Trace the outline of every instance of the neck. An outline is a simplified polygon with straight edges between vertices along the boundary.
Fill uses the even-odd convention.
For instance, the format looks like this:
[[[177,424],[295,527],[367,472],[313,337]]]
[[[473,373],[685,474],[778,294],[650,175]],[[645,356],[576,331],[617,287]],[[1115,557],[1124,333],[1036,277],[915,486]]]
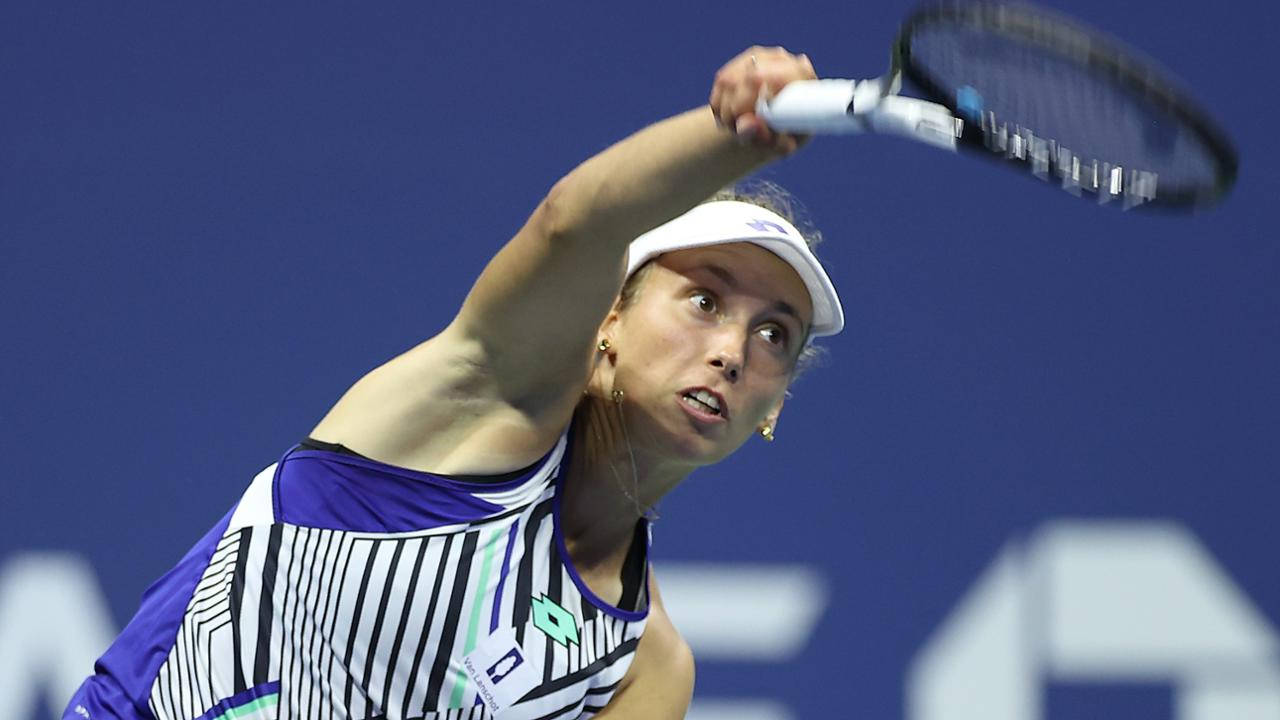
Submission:
[[[676,466],[655,454],[648,443],[638,442],[632,427],[634,409],[629,409],[625,400],[618,404],[610,398],[591,395],[584,397],[574,414],[572,452],[564,485],[561,520],[567,547],[578,572],[616,578],[626,557],[637,521],[651,511],[662,497],[684,479],[691,468]]]

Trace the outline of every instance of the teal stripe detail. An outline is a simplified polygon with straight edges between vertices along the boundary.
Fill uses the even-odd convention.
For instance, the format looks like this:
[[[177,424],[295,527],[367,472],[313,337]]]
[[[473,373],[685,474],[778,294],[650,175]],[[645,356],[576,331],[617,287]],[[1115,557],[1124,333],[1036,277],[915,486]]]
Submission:
[[[469,654],[475,649],[477,632],[483,605],[487,594],[489,576],[495,549],[504,534],[503,529],[496,529],[486,543],[476,593],[471,612],[467,637],[463,655]],[[449,705],[450,708],[463,708],[462,700],[467,684],[467,676],[463,668],[459,666],[454,688]]]
[[[278,701],[278,693],[273,693],[259,698],[248,704],[233,708],[218,716],[213,720],[232,720],[257,711],[270,705],[275,705]]]

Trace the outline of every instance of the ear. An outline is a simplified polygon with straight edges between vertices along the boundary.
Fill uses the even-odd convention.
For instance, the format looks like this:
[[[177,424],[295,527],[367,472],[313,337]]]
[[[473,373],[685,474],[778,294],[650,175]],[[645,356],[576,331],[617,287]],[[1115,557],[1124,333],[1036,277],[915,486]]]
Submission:
[[[597,346],[603,340],[608,340],[615,348],[608,350],[605,354],[612,358],[616,356],[616,336],[620,319],[620,315],[616,302],[613,308],[609,312],[601,323],[596,334],[596,340]]]
[[[776,434],[779,419],[786,396],[785,392],[776,402],[766,415],[761,424],[772,428]]]
[[[614,383],[613,377],[618,350],[616,333],[619,319],[616,305],[601,322],[595,334],[591,347],[586,393],[602,398],[607,397]]]

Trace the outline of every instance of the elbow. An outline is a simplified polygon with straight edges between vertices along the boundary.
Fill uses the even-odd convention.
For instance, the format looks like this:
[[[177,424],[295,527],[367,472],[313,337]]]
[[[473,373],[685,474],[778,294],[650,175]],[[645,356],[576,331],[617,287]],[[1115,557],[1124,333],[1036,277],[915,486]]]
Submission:
[[[569,176],[557,181],[535,209],[531,222],[542,236],[552,241],[558,241],[578,236],[582,233],[582,222],[579,210],[575,209],[573,182]]]
[[[575,171],[557,181],[538,205],[532,219],[541,234],[550,240],[571,242],[601,234],[592,226],[602,221],[599,211],[593,212],[599,188],[594,188]]]

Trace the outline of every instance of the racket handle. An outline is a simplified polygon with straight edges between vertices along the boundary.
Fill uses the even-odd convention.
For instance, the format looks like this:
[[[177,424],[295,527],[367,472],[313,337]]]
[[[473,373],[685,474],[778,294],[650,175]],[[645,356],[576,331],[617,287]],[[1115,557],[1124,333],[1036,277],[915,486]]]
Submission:
[[[755,112],[775,131],[803,134],[844,134],[866,132],[900,135],[944,149],[955,150],[960,123],[945,106],[913,98],[884,93],[885,78],[867,80],[827,79],[791,82],[772,98],[761,97]]]
[[[803,134],[843,134],[863,132],[868,129],[858,117],[853,114],[853,109],[856,81],[841,79],[822,79],[816,80],[792,81],[773,97],[761,96],[757,103],[756,113],[775,131]]]

